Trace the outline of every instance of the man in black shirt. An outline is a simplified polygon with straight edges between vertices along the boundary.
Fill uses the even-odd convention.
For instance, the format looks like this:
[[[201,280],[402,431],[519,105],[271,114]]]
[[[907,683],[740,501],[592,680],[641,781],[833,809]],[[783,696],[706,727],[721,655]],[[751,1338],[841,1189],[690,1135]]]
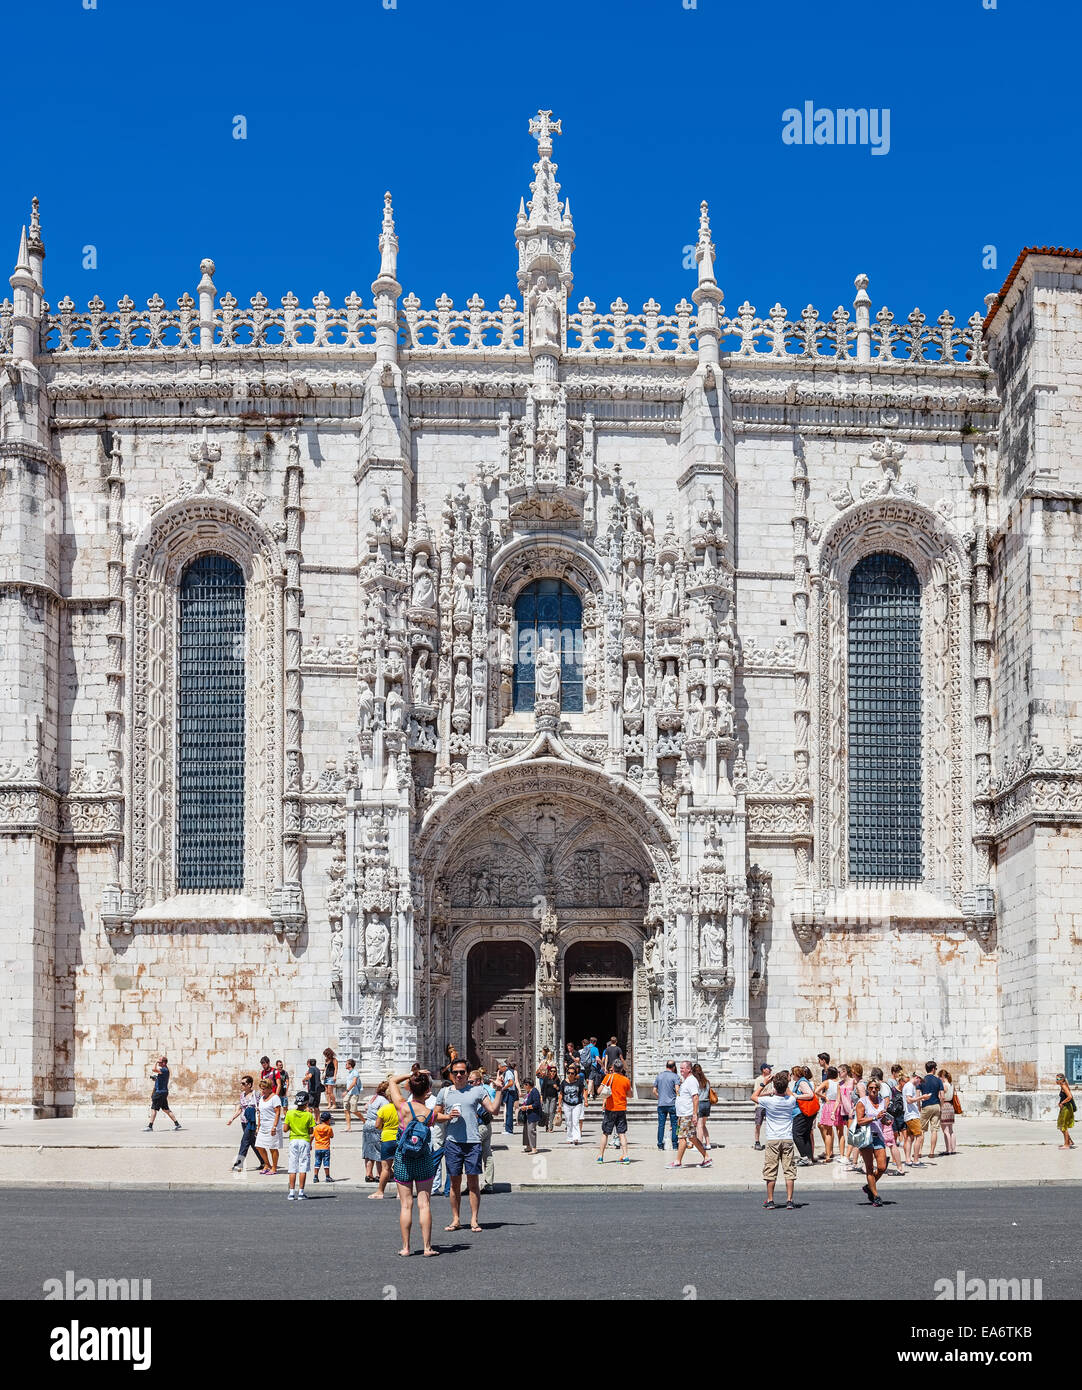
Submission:
[[[154,1083],[154,1087],[151,1098],[149,1122],[146,1127],[146,1131],[152,1131],[157,1113],[162,1110],[173,1123],[175,1131],[180,1130],[181,1126],[169,1108],[169,1098],[168,1091],[170,1074],[167,1058],[163,1055],[151,1073]]]
[[[604,1051],[605,1065],[606,1072],[612,1071],[617,1060],[623,1060],[624,1055],[614,1035],[610,1040]]]
[[[940,1115],[941,1093],[944,1088],[943,1083],[936,1074],[936,1061],[930,1061],[925,1064],[926,1075],[920,1080],[919,1088],[922,1095],[920,1120],[921,1124],[921,1136],[917,1143],[916,1159],[921,1159],[921,1151],[925,1134],[930,1134],[929,1160],[934,1158],[935,1148],[940,1126]]]

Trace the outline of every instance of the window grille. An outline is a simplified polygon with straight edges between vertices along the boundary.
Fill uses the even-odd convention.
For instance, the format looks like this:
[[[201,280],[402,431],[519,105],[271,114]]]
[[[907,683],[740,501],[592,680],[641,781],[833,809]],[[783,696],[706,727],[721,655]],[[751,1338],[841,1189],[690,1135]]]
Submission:
[[[528,711],[534,709],[534,670],[535,654],[550,636],[555,649],[561,656],[561,709],[567,712],[581,712],[583,708],[582,602],[579,596],[567,583],[554,579],[542,579],[533,582],[521,591],[515,602],[516,658],[514,673],[514,711]]]
[[[179,890],[241,891],[244,881],[244,785],[245,717],[244,680],[245,582],[238,564],[221,555],[204,555],[187,566],[180,585],[177,687],[177,881]]]
[[[922,877],[921,776],[921,666],[920,585],[912,566],[899,556],[883,553],[866,557],[853,569],[848,589],[848,755],[849,875],[850,881],[919,881]]]

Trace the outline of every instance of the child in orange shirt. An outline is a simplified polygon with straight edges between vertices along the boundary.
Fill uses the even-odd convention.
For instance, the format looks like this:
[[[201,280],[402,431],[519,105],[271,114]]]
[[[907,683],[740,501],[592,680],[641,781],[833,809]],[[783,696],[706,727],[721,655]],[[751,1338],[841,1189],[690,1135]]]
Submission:
[[[319,1171],[321,1167],[326,1168],[326,1183],[332,1182],[330,1170],[330,1144],[333,1133],[333,1128],[331,1114],[325,1111],[319,1115],[319,1124],[313,1129],[314,1182],[319,1183]]]

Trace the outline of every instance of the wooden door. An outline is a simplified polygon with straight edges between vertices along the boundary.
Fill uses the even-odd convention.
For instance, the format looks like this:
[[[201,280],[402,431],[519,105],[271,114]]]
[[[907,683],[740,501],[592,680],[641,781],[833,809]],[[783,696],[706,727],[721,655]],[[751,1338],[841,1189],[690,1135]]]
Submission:
[[[533,1024],[534,1020],[536,971],[534,952],[523,942],[499,941],[479,943],[469,954],[467,969],[467,996],[469,1027],[467,1048],[470,1065],[482,1065],[493,1071],[498,1061],[513,1059],[522,1075],[532,1074],[534,1062]]]

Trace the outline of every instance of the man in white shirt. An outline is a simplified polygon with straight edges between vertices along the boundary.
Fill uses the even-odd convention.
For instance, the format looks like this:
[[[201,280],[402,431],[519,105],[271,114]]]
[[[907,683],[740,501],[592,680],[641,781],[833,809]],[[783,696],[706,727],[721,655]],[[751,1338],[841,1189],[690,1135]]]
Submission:
[[[794,1103],[789,1084],[789,1072],[781,1071],[759,1085],[753,1094],[753,1101],[764,1111],[763,1134],[766,1141],[763,1174],[766,1184],[765,1209],[775,1209],[774,1194],[779,1165],[782,1171],[786,1187],[786,1209],[795,1210],[793,1195],[796,1177],[795,1147],[793,1140],[793,1121]]]
[[[698,1110],[699,1084],[692,1072],[692,1064],[686,1060],[680,1063],[679,1073],[681,1078],[675,1100],[675,1108],[678,1131],[678,1150],[676,1160],[666,1166],[671,1169],[677,1169],[683,1166],[683,1160],[686,1149],[689,1144],[698,1150],[703,1160],[699,1167],[708,1168],[712,1163],[695,1131]]]

